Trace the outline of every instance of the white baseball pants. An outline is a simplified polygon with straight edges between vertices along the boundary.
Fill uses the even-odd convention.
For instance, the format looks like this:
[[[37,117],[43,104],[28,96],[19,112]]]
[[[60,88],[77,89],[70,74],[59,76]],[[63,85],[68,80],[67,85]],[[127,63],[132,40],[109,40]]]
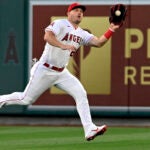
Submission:
[[[66,69],[65,69],[61,72],[57,72],[43,66],[43,63],[37,62],[32,68],[30,74],[30,79],[24,91],[25,92],[15,92],[11,94],[5,95],[1,95],[0,98],[0,103],[2,103],[5,105],[28,105],[34,103],[40,95],[44,92],[49,88],[54,85],[59,88],[65,91],[73,97],[76,103],[77,110],[79,114],[85,133],[89,126],[93,125],[91,117],[89,105],[86,92],[79,80],[74,76]]]

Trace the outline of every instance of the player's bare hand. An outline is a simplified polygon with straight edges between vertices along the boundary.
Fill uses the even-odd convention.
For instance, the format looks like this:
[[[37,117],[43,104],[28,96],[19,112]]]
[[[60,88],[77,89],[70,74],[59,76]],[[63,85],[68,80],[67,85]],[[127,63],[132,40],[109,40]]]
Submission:
[[[116,24],[112,23],[111,22],[110,27],[113,31],[115,31],[120,28],[120,24]]]
[[[76,50],[76,48],[72,45],[63,45],[62,44],[61,49],[66,50],[70,50],[68,51],[75,52]]]

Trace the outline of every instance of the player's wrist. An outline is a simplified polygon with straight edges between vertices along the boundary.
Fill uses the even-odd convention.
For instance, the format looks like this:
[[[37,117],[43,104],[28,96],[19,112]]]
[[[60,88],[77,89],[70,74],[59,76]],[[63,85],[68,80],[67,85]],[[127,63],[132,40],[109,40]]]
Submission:
[[[111,38],[113,34],[115,31],[111,28],[109,28],[104,34],[105,38],[107,39]]]
[[[62,43],[61,42],[59,46],[62,50],[66,50],[66,45],[65,45]]]

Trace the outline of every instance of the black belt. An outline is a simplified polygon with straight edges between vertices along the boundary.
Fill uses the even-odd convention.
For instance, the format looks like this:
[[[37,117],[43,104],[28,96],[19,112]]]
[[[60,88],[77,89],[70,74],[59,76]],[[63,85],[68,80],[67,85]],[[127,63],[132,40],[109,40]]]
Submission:
[[[50,66],[50,64],[46,63],[42,64],[46,67],[56,71],[61,72],[63,71],[65,67],[59,68],[55,66]]]

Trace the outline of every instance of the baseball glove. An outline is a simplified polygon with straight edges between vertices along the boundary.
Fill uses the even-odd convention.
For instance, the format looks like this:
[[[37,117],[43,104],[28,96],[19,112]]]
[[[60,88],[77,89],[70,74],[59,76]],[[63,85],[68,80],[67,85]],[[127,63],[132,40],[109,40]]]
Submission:
[[[117,25],[117,24],[121,26],[123,23],[126,17],[127,9],[125,5],[121,4],[115,4],[117,5],[113,5],[110,10],[110,14],[109,21],[111,23],[113,23]]]

